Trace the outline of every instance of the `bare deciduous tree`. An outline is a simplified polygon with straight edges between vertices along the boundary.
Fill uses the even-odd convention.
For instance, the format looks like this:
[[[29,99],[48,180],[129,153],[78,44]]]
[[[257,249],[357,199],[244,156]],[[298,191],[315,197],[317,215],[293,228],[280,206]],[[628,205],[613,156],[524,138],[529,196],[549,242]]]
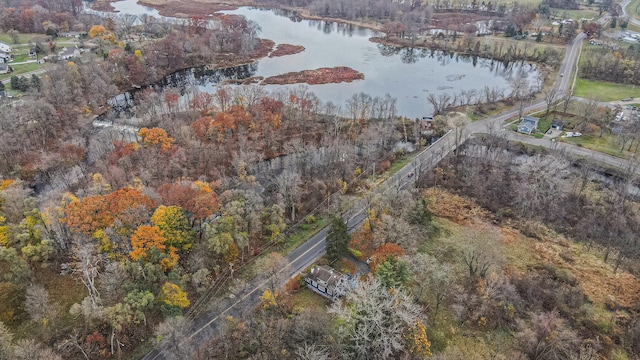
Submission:
[[[50,315],[51,310],[51,305],[49,302],[49,294],[46,289],[42,286],[37,284],[32,284],[27,288],[26,292],[25,307],[30,316],[32,320],[39,322]]]
[[[404,291],[395,289],[391,291],[387,289],[375,278],[370,277],[358,283],[352,291],[348,293],[344,299],[333,304],[329,311],[340,320],[337,327],[337,335],[340,339],[343,346],[343,354],[346,358],[355,359],[385,359],[392,358],[401,353],[404,349],[405,344],[404,335],[420,318],[420,309]]]

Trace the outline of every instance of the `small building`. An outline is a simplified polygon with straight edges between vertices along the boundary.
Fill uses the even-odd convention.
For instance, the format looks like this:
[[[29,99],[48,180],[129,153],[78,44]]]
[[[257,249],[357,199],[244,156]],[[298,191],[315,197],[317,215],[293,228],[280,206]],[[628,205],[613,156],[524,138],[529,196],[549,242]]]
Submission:
[[[422,118],[419,122],[420,134],[426,136],[434,134],[433,118],[431,117],[422,117]]]
[[[76,47],[70,48],[66,48],[65,46],[58,54],[57,58],[59,61],[64,60],[68,60],[74,58],[80,57],[80,50]]]
[[[536,131],[539,122],[539,118],[527,115],[522,118],[522,119],[520,123],[517,128],[519,133],[531,134]]]
[[[555,119],[551,122],[550,127],[551,129],[556,130],[562,131],[564,128],[564,123],[563,121],[558,119]]]
[[[0,41],[0,51],[3,52],[8,53],[12,52],[12,47],[7,44],[3,42]]]
[[[67,32],[60,32],[58,33],[58,37],[71,38],[81,38],[89,36],[87,35],[89,34],[85,31],[81,32],[75,31],[71,31]]]
[[[305,277],[305,282],[310,289],[334,301],[345,294],[349,283],[349,277],[326,265],[321,265],[312,267],[309,273]]]
[[[5,74],[9,72],[9,67],[7,63],[0,63],[0,74]]]
[[[10,53],[6,52],[0,50],[0,63],[7,63],[11,61],[12,60],[12,56]]]

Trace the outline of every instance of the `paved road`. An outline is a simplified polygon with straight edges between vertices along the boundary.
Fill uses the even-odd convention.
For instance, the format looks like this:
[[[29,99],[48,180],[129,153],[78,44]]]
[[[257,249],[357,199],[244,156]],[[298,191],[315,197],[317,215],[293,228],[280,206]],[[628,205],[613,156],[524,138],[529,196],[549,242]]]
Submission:
[[[633,25],[640,26],[640,21],[627,13],[626,11],[626,7],[631,3],[631,0],[624,0],[620,5],[622,9],[623,15],[629,18],[629,22],[633,24]]]
[[[501,128],[505,121],[518,116],[518,109],[512,109],[491,117],[471,123],[459,129],[451,131],[421,153],[410,163],[401,169],[383,184],[378,187],[378,191],[388,191],[405,187],[418,177],[417,171],[426,171],[434,166],[448,154],[473,134],[497,130]],[[249,282],[244,292],[232,299],[224,299],[215,304],[213,308],[193,321],[191,327],[192,331],[190,339],[195,346],[204,344],[220,331],[222,320],[227,316],[242,318],[248,315],[259,302],[259,297],[269,283],[268,279],[256,278]],[[297,275],[304,269],[309,266],[325,253],[325,242],[328,226],[286,256],[289,265],[281,270],[283,277],[287,279]],[[554,85],[560,93],[570,88],[571,74],[573,70],[583,42],[585,35],[581,32],[568,47]],[[366,200],[360,200],[345,216],[349,229],[354,229],[361,225],[365,216]],[[143,359],[166,359],[171,357],[158,346],[153,351],[146,355]],[[532,103],[524,109],[526,113],[545,109],[546,104],[543,100]],[[518,141],[529,143],[536,142],[539,140],[529,136],[523,137],[513,134]],[[582,156],[591,156],[589,149],[580,149]],[[579,148],[568,146],[568,152]],[[410,172],[416,173],[412,178],[407,177]],[[553,146],[547,139],[544,145]],[[604,162],[613,161],[607,158]],[[611,165],[619,166],[618,162]]]
[[[35,75],[41,74],[46,72],[46,70],[44,69],[40,69],[36,70],[20,74],[16,74],[16,76],[24,76],[29,77],[33,74],[37,74]],[[10,78],[8,78],[1,81],[4,84],[10,83]]]

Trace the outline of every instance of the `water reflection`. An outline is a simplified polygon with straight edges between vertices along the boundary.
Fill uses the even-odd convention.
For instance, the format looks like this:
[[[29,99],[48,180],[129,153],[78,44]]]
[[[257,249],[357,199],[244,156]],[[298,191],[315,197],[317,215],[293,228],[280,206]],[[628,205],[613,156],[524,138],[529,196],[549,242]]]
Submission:
[[[365,93],[375,96],[383,96],[388,93],[398,99],[397,106],[401,113],[410,117],[419,117],[431,113],[431,106],[426,100],[426,94],[457,93],[462,91],[481,90],[487,86],[499,88],[505,93],[509,94],[509,77],[524,72],[532,86],[536,83],[539,74],[536,68],[525,63],[505,63],[451,52],[408,47],[402,48],[372,43],[369,39],[380,34],[372,30],[348,24],[315,20],[304,20],[291,11],[247,8],[224,12],[244,16],[258,24],[262,30],[260,37],[272,40],[278,44],[289,44],[305,46],[304,52],[277,58],[265,58],[245,70],[235,68],[214,73],[195,68],[186,74],[173,74],[156,86],[172,83],[181,86],[196,86],[203,91],[214,92],[221,77],[231,76],[240,79],[252,76],[270,77],[286,73],[325,67],[348,66],[364,74],[365,79],[349,83],[314,85],[308,88],[323,101],[341,105],[354,94]],[[135,0],[124,0],[113,4],[118,9],[125,13],[127,7],[137,12],[144,11],[139,5],[135,6]],[[289,85],[266,85],[267,90],[289,89]],[[447,77],[453,75],[465,75],[459,80],[451,81]]]

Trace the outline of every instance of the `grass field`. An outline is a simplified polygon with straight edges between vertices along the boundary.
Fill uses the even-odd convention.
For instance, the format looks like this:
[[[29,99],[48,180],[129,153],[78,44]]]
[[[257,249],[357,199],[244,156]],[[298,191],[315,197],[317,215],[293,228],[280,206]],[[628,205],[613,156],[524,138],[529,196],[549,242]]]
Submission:
[[[39,37],[43,39],[48,37],[47,35],[34,33],[30,33],[22,34],[22,33],[18,35],[18,44],[23,44],[31,42],[34,37]],[[12,46],[14,46],[15,45],[13,40],[9,34],[5,32],[0,32],[0,41],[4,42]]]
[[[563,18],[578,19],[584,18],[588,19],[592,18],[595,20],[598,16],[598,11],[591,9],[567,10],[563,9],[551,8],[550,13]]]
[[[632,151],[627,151],[626,147],[622,151],[622,144],[617,143],[616,137],[606,133],[600,138],[598,132],[594,134],[586,134],[580,137],[564,138],[560,138],[560,141],[578,145],[583,147],[614,156],[627,159],[634,154]],[[635,144],[632,149],[636,148]]]
[[[0,80],[2,80],[10,78],[13,76],[19,76],[26,73],[39,69],[43,66],[37,63],[31,63],[20,65],[11,65],[11,63],[9,64],[14,70],[12,73],[8,74],[4,74],[0,75]]]
[[[629,97],[640,98],[640,88],[632,85],[619,84],[586,80],[578,78],[577,80],[574,95],[578,97],[591,98],[604,102],[618,100]]]
[[[538,130],[540,133],[544,133],[545,132],[549,129],[550,125],[551,122],[553,118],[553,114],[549,114],[548,116],[542,117],[540,119],[538,125]]]

